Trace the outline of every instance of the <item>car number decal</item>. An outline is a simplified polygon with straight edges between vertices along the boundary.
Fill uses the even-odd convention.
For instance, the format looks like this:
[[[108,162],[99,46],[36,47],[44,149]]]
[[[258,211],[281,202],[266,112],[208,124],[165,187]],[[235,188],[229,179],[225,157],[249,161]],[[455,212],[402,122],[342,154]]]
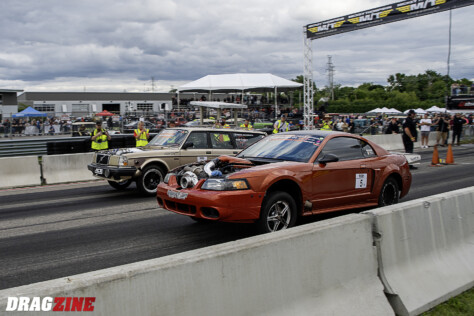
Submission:
[[[103,169],[99,168],[96,168],[95,170],[95,174],[100,175],[104,174],[103,173]]]
[[[189,193],[178,192],[170,190],[169,191],[168,189],[167,194],[170,198],[173,198],[183,200],[187,198],[188,194]]]
[[[197,157],[197,162],[202,162],[207,161],[207,157]]]
[[[367,174],[356,174],[355,185],[355,187],[356,189],[365,188],[367,187]]]

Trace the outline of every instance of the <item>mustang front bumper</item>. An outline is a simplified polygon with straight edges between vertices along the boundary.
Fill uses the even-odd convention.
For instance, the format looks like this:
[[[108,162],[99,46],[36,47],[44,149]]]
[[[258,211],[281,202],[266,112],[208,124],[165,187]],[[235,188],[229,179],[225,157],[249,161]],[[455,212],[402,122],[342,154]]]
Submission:
[[[253,222],[260,217],[260,211],[262,203],[264,197],[264,193],[259,193],[252,190],[220,191],[201,190],[199,183],[194,188],[186,189],[182,189],[175,186],[171,186],[162,182],[158,186],[157,195],[157,199],[159,206],[176,213],[199,218],[229,222]]]

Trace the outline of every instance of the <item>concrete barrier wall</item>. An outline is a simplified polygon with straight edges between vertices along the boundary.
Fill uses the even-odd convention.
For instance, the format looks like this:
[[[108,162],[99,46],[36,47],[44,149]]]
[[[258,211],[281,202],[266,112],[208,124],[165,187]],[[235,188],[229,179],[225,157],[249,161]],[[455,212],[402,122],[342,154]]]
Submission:
[[[372,141],[385,149],[390,151],[399,150],[404,150],[402,139],[402,134],[383,134],[381,135],[364,135],[364,139],[365,138]],[[429,145],[432,146],[436,144],[436,132],[431,132],[429,135]],[[422,134],[418,133],[418,141],[414,145],[415,148],[421,148],[421,135]]]
[[[5,311],[8,296],[45,297],[65,296],[96,297],[94,315],[365,315],[390,315],[394,314],[383,292],[383,287],[377,276],[377,266],[375,250],[372,244],[371,218],[365,215],[353,214],[322,222],[302,226],[286,231],[263,235],[179,254],[69,277],[0,291],[0,311]]]
[[[23,157],[7,158],[0,158],[0,188],[17,187],[22,186],[41,185],[41,171],[37,156],[21,156]]]
[[[381,237],[377,242],[378,246],[380,273],[391,303],[398,315],[416,315],[474,286],[474,187],[464,189],[412,201],[367,212],[375,217],[375,234]]]
[[[43,157],[43,176],[47,184],[64,183],[64,182],[79,181],[93,180],[95,179],[87,168],[87,164],[92,162],[93,153],[81,153],[77,154],[49,155]]]

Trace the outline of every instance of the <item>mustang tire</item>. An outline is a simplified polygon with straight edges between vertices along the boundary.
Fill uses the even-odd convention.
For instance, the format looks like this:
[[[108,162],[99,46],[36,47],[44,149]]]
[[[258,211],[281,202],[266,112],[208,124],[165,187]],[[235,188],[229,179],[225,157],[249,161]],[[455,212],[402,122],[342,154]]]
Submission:
[[[295,225],[297,215],[296,208],[296,203],[289,193],[277,191],[270,194],[264,203],[261,211],[260,218],[257,222],[259,231],[264,233],[277,231],[289,228]]]
[[[378,205],[381,206],[385,206],[394,204],[398,203],[399,199],[400,193],[397,181],[392,177],[389,177],[384,183],[380,192],[379,196]]]
[[[142,174],[137,180],[137,187],[142,194],[146,195],[156,195],[157,189],[158,184],[163,181],[165,173],[160,166],[152,165],[151,166],[147,166],[143,169]]]
[[[109,185],[116,189],[117,190],[122,191],[120,190],[124,190],[134,181],[130,180],[127,180],[119,182],[112,181],[108,181]]]

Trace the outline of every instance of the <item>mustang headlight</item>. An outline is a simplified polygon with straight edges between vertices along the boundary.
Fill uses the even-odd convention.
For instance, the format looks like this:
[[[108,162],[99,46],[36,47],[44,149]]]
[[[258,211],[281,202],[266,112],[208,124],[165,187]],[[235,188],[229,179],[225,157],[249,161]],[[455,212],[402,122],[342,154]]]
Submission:
[[[125,156],[120,156],[119,159],[119,163],[118,161],[119,166],[123,166],[124,167],[128,166],[128,158]]]
[[[249,189],[249,185],[245,179],[207,179],[202,186],[201,189],[208,190],[222,191],[241,190],[245,190]]]

